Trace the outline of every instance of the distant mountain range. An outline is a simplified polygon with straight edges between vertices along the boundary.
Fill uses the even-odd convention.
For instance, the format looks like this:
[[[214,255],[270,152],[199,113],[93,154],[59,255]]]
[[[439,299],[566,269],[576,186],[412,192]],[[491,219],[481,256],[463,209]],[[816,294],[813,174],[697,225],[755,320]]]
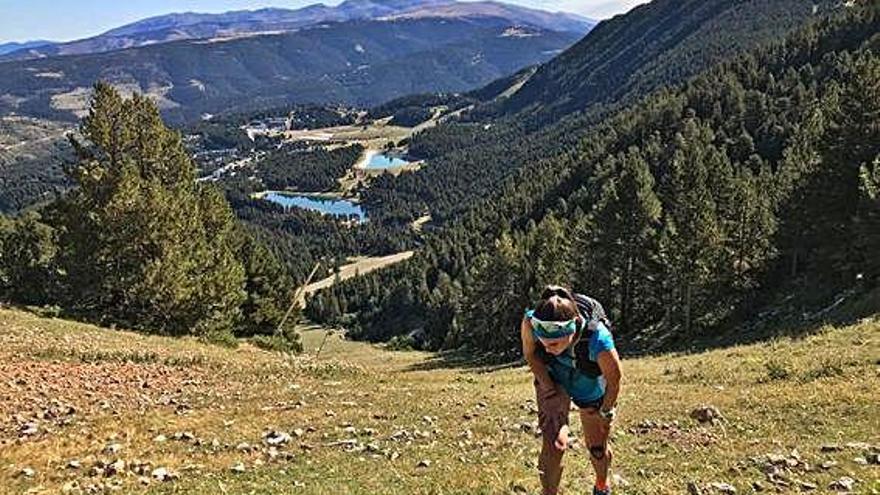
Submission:
[[[581,38],[579,33],[546,30],[497,17],[440,18],[419,16],[390,19],[334,23],[280,34],[243,37],[228,40],[215,38],[172,42],[100,53],[62,56],[0,63],[0,115],[14,114],[68,121],[82,115],[89,101],[92,86],[98,79],[111,82],[125,94],[146,93],[156,100],[166,117],[174,122],[191,121],[206,113],[242,111],[294,103],[336,103],[369,106],[412,93],[468,91],[531,65],[547,61]]]
[[[56,43],[51,41],[41,40],[33,40],[35,41],[18,42],[0,43],[0,56],[15,52],[33,49],[43,48]]]
[[[454,0],[347,0],[335,7],[317,4],[294,10],[273,8],[250,11],[236,11],[218,14],[181,13],[153,17],[114,29],[92,38],[62,43],[39,42],[23,45],[1,45],[0,60],[23,60],[64,55],[78,55],[105,52],[191,39],[233,38],[260,34],[289,32],[324,24],[357,21],[426,18],[471,19],[491,17],[503,19],[511,23],[552,31],[576,33],[582,35],[590,30],[597,22],[573,14],[553,13],[490,1],[472,2],[458,2]]]

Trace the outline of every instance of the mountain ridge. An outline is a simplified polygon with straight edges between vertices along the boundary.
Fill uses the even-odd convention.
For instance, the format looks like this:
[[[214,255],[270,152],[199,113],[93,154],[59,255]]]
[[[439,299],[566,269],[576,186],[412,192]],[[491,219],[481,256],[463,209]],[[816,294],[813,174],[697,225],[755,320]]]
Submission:
[[[45,40],[29,40],[22,42],[14,42],[0,43],[0,56],[18,51],[43,47],[56,44],[57,42]]]
[[[7,76],[0,80],[0,112],[67,120],[83,110],[89,90],[96,80],[102,79],[130,91],[151,94],[171,120],[191,120],[206,112],[215,113],[242,105],[340,102],[358,105],[373,105],[409,93],[470,90],[526,67],[546,60],[577,40],[580,35],[530,28],[530,37],[504,36],[513,24],[503,18],[481,18],[476,21],[465,19],[403,19],[391,21],[356,21],[274,35],[255,36],[229,40],[186,40],[102,53],[0,63]]]
[[[558,57],[541,66],[525,84],[500,107],[499,115],[513,115],[524,110],[550,120],[612,102],[618,102],[634,94],[643,94],[664,85],[685,79],[739,51],[772,37],[775,32],[787,25],[794,26],[792,19],[821,15],[838,4],[834,1],[790,2],[771,0],[656,0],[635,8],[624,16],[618,16],[602,23]],[[749,16],[760,15],[775,21],[756,22]]]
[[[233,11],[217,14],[189,12],[169,14],[151,17],[112,29],[94,37],[41,46],[25,46],[5,54],[0,53],[0,61],[34,59],[58,56],[92,54],[184,40],[244,36],[272,32],[291,32],[328,23],[373,20],[392,20],[397,16],[404,16],[409,12],[417,12],[420,17],[454,18],[481,17],[500,17],[514,23],[520,23],[555,31],[568,31],[582,35],[589,31],[596,22],[570,13],[554,13],[491,1],[473,2],[459,2],[455,0],[347,0],[337,6],[331,7],[318,3],[298,9],[266,8],[262,9]]]

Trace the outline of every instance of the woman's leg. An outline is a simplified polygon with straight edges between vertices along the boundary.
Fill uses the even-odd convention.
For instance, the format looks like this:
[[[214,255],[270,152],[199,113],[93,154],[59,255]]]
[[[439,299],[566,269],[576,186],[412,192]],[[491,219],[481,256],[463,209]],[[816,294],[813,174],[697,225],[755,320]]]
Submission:
[[[570,403],[569,395],[558,385],[551,387],[539,386],[535,380],[536,395],[539,414],[539,426],[542,432],[542,448],[538,465],[544,495],[554,495],[558,494],[562,473],[562,458],[565,452],[555,446],[556,441],[563,426],[567,426]]]
[[[542,444],[542,449],[540,454],[538,467],[543,491],[543,495],[556,495],[558,494],[562,473],[562,459],[565,452],[558,449],[554,446],[556,438],[550,439],[545,434]]]
[[[611,423],[598,415],[598,410],[594,408],[583,408],[580,412],[586,443],[592,464],[596,474],[596,487],[603,488],[608,486],[608,481],[609,471],[613,456],[608,441],[611,428]]]

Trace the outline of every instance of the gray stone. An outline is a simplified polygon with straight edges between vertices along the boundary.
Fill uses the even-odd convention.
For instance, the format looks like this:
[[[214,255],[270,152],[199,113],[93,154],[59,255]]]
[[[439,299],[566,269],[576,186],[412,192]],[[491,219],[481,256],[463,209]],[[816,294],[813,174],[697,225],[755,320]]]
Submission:
[[[289,434],[282,432],[273,430],[265,433],[263,437],[263,441],[268,445],[275,446],[287,444],[291,440],[291,436]]]
[[[171,481],[176,478],[176,475],[165,467],[158,467],[151,472],[152,478],[157,481],[162,482],[167,482]]]
[[[719,482],[712,482],[707,485],[710,489],[718,493],[729,494],[734,494],[738,492],[735,487],[727,483]]]
[[[113,462],[106,465],[105,468],[105,474],[108,476],[113,476],[121,473],[125,470],[126,464],[122,459],[118,459]]]
[[[111,443],[104,447],[103,453],[110,455],[116,454],[122,451],[122,445],[118,443]]]
[[[722,416],[718,408],[710,405],[703,405],[691,411],[690,417],[701,423],[715,422],[721,420]]]
[[[35,435],[39,432],[39,428],[37,424],[33,422],[29,422],[21,425],[19,429],[19,435],[24,437],[25,436],[31,436]]]
[[[849,492],[854,489],[855,481],[854,479],[845,476],[831,483],[829,486],[830,489],[836,491]]]

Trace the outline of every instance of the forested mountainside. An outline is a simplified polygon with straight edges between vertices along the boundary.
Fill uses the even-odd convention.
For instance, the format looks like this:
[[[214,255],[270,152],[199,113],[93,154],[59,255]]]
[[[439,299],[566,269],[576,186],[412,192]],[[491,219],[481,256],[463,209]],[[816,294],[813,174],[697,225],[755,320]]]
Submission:
[[[377,181],[366,194],[367,201],[377,209],[394,208],[393,217],[400,218],[407,215],[416,219],[428,210],[437,222],[459,216],[484,197],[498,194],[498,185],[512,172],[531,162],[556,159],[570,153],[586,129],[624,105],[613,98],[592,104],[584,112],[576,112],[557,122],[527,110],[497,119],[494,112],[508,100],[498,86],[500,82],[517,83],[506,78],[470,94],[486,101],[464,117],[464,121],[427,130],[414,137],[410,150],[416,157],[430,159],[431,168],[393,180]],[[731,56],[761,43],[780,38],[797,27],[844,8],[839,5],[817,9],[815,17],[810,10],[790,9],[786,22],[780,22],[778,6],[786,2],[746,2],[742,7],[750,9],[747,21],[735,22],[727,8],[712,10],[695,9],[700,15],[675,17],[677,2],[661,1],[651,12],[667,20],[663,30],[654,30],[644,41],[652,47],[666,46],[654,56],[670,59],[669,76],[663,84],[680,84],[696,71],[709,68],[716,58],[704,58],[691,53],[694,46],[717,46],[729,38],[741,40],[737,43],[728,42],[727,54]],[[642,65],[628,66],[632,71],[630,82],[635,89],[627,100],[637,100],[658,87],[651,79],[653,59],[636,57]],[[643,7],[602,24],[594,30],[602,34],[606,24],[625,26],[646,22]],[[690,35],[685,43],[677,38],[663,43],[667,31],[688,33],[697,17],[702,25],[725,26],[723,31],[704,29]],[[604,43],[603,38],[590,34],[577,45],[586,50],[594,41]],[[594,94],[593,88],[579,88],[577,95]],[[546,64],[562,67],[556,58],[539,68],[538,72],[545,71]],[[571,62],[572,71],[584,65]],[[510,97],[514,97],[524,90],[524,85]],[[678,61],[683,65],[682,70],[676,71]]]
[[[485,17],[502,18],[515,25],[526,25],[553,31],[563,31],[584,35],[596,22],[572,14],[548,12],[495,2],[457,2],[453,0],[347,0],[335,6],[313,4],[300,9],[268,8],[212,14],[187,12],[152,17],[110,30],[100,35],[85,39],[61,43],[40,42],[0,45],[0,60],[23,60],[48,57],[97,53],[191,39],[230,38],[259,34],[289,32],[325,24],[355,21],[435,17],[462,19]]]
[[[95,80],[105,80],[128,92],[143,92],[156,100],[166,118],[176,122],[196,119],[204,113],[231,112],[291,103],[377,104],[408,93],[469,90],[548,59],[577,40],[580,34],[525,27],[526,35],[510,34],[511,21],[493,16],[475,19],[406,19],[391,21],[358,21],[276,35],[266,35],[226,41],[208,40],[183,41],[90,55],[69,56],[0,64],[0,114],[15,114],[69,120],[83,113]]]
[[[872,294],[861,311],[876,311],[880,244],[880,106],[880,6],[858,3],[768,46],[733,59],[676,88],[663,90],[580,131],[577,145],[522,165],[463,214],[435,232],[419,256],[404,264],[348,282],[319,295],[310,307],[313,319],[350,325],[356,336],[378,340],[410,335],[416,344],[435,349],[467,345],[480,350],[517,354],[517,323],[543,283],[569,283],[600,298],[611,309],[621,341],[630,349],[692,342],[723,331],[726,324],[789,317],[799,327],[820,320],[854,294]],[[452,127],[460,144],[486,139],[472,128]],[[506,142],[508,160],[517,160],[515,139]],[[412,178],[429,183],[427,173]],[[574,125],[569,118],[558,129]]]
[[[560,56],[541,66],[522,88],[501,104],[501,114],[517,113],[527,108],[536,114],[539,121],[554,120],[564,115],[605,104],[622,103],[668,84],[672,84],[694,75],[736,53],[752,48],[802,24],[808,17],[820,15],[840,5],[840,1],[766,0],[657,0],[636,8],[625,16],[619,16],[606,22]]]

